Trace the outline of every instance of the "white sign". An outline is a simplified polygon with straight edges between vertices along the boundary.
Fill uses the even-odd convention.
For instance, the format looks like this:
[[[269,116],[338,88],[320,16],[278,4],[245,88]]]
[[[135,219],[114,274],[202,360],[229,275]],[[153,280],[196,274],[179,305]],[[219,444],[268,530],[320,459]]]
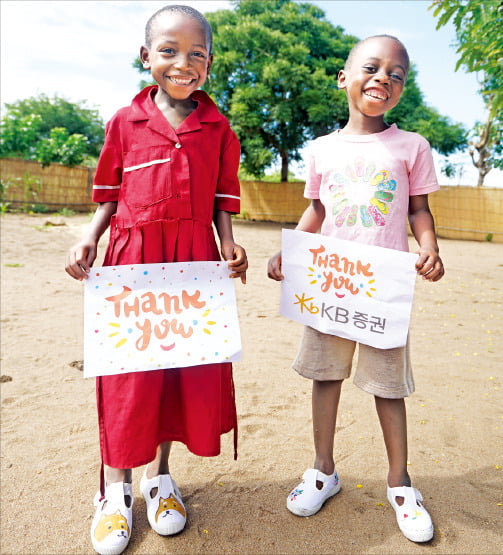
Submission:
[[[85,284],[84,337],[84,377],[236,361],[241,358],[241,344],[234,286],[226,262],[183,262],[185,263],[147,264],[93,268]]]
[[[282,272],[285,277],[282,283],[280,311],[282,315],[326,333],[349,339],[382,349],[399,347],[406,344],[416,275],[415,265],[418,255],[405,252],[336,239],[322,235],[290,230],[282,230]]]

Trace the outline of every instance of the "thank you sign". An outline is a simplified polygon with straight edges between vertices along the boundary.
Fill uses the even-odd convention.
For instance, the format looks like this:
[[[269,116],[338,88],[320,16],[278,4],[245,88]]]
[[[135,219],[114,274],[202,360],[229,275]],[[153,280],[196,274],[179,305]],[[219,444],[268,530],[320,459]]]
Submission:
[[[166,264],[147,264],[93,268],[85,284],[85,296],[84,377],[199,365],[240,360],[241,344],[233,279],[229,279],[229,271],[225,262],[186,262]]]
[[[282,315],[324,332],[360,342],[378,348],[393,348],[405,345],[407,339],[416,273],[415,266],[417,255],[385,248],[372,246],[294,230],[282,230],[282,272],[285,277],[282,283],[280,311]]]

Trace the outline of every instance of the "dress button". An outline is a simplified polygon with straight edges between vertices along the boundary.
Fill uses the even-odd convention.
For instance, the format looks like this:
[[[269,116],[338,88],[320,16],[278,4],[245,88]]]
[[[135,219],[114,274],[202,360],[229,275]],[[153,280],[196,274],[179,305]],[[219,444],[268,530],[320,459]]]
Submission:
[[[180,149],[182,145],[180,143],[176,143],[175,146],[175,148],[179,149],[179,147]]]

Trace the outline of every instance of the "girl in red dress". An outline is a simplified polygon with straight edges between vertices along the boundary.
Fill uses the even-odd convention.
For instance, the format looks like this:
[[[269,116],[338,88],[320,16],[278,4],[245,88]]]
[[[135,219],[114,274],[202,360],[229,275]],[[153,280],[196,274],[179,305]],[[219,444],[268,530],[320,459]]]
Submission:
[[[93,199],[99,204],[85,237],[68,251],[66,270],[74,279],[85,280],[96,257],[98,240],[110,225],[110,240],[103,265],[219,260],[220,256],[212,226],[214,222],[220,241],[222,257],[228,261],[230,276],[246,281],[247,258],[244,249],[233,241],[231,213],[239,213],[239,182],[237,176],[240,154],[239,141],[207,94],[199,90],[207,78],[213,60],[211,28],[202,14],[187,6],[166,6],[152,16],[146,26],[145,44],[140,51],[143,67],[150,70],[157,84],[141,91],[128,106],[118,111],[107,125],[105,140],[94,178]],[[132,468],[147,464],[140,486],[147,505],[147,514],[151,527],[162,536],[182,531],[187,515],[177,486],[170,474],[168,460],[172,441],[182,441],[192,453],[202,456],[214,456],[220,453],[220,435],[237,428],[231,363],[209,365],[97,377],[97,398],[101,450],[105,482],[96,498],[97,509],[91,528],[92,545],[99,554],[120,554],[128,544],[132,529]]]

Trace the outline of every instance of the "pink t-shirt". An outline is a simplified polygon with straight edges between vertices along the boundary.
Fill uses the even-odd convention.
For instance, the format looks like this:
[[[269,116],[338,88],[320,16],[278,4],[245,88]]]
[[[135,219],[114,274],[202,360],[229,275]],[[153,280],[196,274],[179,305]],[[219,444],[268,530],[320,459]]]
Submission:
[[[307,161],[307,178],[304,197],[311,199],[320,199],[325,208],[326,215],[321,230],[321,234],[408,252],[407,225],[409,196],[428,194],[439,189],[429,143],[420,134],[399,130],[395,124],[380,133],[365,135],[345,135],[337,131],[314,140],[308,148]]]

